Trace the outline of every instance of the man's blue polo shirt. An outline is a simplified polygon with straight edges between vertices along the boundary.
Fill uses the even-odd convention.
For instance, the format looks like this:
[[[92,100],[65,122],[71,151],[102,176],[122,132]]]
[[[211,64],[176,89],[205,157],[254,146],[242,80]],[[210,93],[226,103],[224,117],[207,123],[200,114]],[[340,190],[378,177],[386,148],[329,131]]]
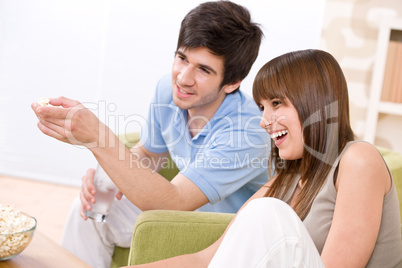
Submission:
[[[150,106],[148,117],[148,128],[142,131],[141,141],[147,150],[156,153],[161,153],[169,151],[170,155],[182,174],[199,187],[211,202],[198,210],[234,213],[263,185],[267,182],[268,177],[267,166],[270,147],[270,140],[268,135],[259,125],[261,113],[252,99],[239,91],[235,93],[227,95],[217,111],[207,124],[195,137],[191,137],[187,123],[187,111],[180,108],[174,104],[172,97],[172,88],[171,75],[162,78],[157,85],[156,92]]]

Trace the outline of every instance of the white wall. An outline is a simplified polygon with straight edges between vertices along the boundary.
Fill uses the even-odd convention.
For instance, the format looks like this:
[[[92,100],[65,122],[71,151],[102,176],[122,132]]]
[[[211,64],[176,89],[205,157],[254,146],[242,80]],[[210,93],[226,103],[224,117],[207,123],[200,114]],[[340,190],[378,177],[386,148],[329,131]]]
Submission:
[[[101,107],[95,113],[116,132],[139,131],[138,119],[146,117],[148,104],[152,96],[157,80],[170,71],[181,20],[188,11],[203,1],[195,0],[170,1],[160,0],[146,1],[124,0],[0,0],[0,174],[22,177],[71,185],[79,185],[81,177],[88,167],[96,166],[95,160],[88,150],[61,143],[42,134],[36,127],[36,119],[29,105],[41,97],[64,96],[80,100],[92,107]],[[325,0],[238,0],[234,2],[247,6],[255,21],[262,25],[265,36],[258,59],[241,89],[251,95],[251,84],[256,73],[263,64],[273,57],[292,50],[319,47],[319,43]]]

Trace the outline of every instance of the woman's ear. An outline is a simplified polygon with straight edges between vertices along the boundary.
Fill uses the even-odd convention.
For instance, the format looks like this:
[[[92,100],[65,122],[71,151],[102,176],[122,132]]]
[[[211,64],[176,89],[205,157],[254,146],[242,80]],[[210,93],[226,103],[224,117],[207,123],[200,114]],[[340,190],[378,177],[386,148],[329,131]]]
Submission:
[[[233,83],[227,84],[224,86],[223,85],[223,90],[224,90],[226,94],[230,94],[231,93],[238,88],[239,88],[240,84],[241,84],[242,80],[240,80],[238,81]]]

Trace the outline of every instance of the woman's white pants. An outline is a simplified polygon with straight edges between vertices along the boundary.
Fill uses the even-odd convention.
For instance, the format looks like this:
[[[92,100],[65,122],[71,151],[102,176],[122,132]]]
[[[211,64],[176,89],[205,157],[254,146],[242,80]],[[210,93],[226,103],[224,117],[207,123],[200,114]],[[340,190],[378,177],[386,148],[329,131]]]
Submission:
[[[305,267],[311,268],[324,266],[319,254],[309,234],[304,225],[293,209],[284,202],[274,198],[260,198],[252,201],[238,213],[238,215],[226,234],[220,246],[208,267],[214,268],[231,267],[231,268],[268,267],[280,268],[285,267]]]

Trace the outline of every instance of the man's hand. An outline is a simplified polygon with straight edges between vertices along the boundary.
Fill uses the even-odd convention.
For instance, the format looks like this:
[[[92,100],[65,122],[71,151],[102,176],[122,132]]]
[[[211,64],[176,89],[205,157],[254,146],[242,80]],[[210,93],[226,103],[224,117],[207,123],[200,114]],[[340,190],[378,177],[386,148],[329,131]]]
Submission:
[[[82,178],[82,182],[80,194],[81,206],[80,213],[81,217],[85,220],[87,220],[87,218],[85,215],[85,211],[91,211],[92,207],[92,206],[96,201],[95,197],[94,196],[96,192],[96,189],[93,182],[95,173],[95,169],[88,169],[86,173]]]
[[[89,110],[83,106],[80,102],[63,97],[50,99],[49,103],[53,106],[42,106],[37,103],[33,103],[31,106],[39,120],[38,127],[43,133],[54,138],[64,142],[76,145],[82,145],[88,148],[92,148],[100,145],[99,141],[106,141],[106,126],[98,120],[98,118]]]
[[[85,220],[87,220],[87,217],[85,215],[85,211],[91,211],[92,207],[93,206],[91,205],[96,203],[95,193],[96,195],[96,188],[93,182],[94,182],[95,169],[91,169],[93,168],[87,170],[86,174],[82,177],[82,182],[80,194],[81,206],[80,213],[81,217]],[[123,195],[119,190],[116,195],[117,200],[121,200],[121,199]]]

